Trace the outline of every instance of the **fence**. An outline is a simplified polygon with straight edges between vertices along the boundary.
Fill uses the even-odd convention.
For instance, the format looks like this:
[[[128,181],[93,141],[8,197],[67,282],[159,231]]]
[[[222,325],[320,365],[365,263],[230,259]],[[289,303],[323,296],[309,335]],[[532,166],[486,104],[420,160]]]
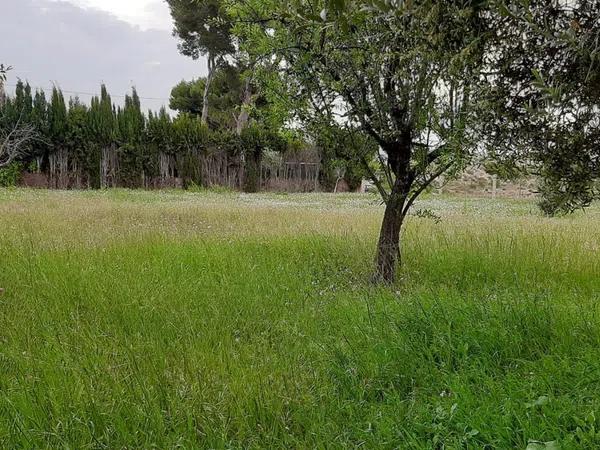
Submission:
[[[243,189],[246,175],[244,160],[239,155],[231,155],[224,151],[202,152],[190,152],[185,155],[162,152],[158,153],[153,176],[139,167],[133,174],[125,171],[126,162],[122,161],[122,156],[116,147],[107,147],[100,151],[96,182],[96,186],[102,188],[127,187],[151,189],[168,188],[181,188],[190,182],[198,183],[206,187],[221,186],[236,190]],[[298,154],[264,158],[259,161],[259,186],[261,190],[300,192],[319,191],[320,161],[304,161],[298,158]],[[38,167],[44,167],[43,172],[23,174],[23,185],[35,187],[45,187],[53,189],[80,189],[92,187],[91,175],[85,173],[77,159],[70,157],[67,151],[58,150],[48,156],[45,164],[38,160]]]

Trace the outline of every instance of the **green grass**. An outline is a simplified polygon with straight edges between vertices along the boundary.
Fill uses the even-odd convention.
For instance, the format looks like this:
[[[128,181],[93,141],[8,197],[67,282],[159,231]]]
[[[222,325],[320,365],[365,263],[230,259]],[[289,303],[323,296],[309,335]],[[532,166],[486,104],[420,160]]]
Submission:
[[[110,191],[102,192],[55,192],[0,189],[0,286],[6,290],[0,297],[0,448],[388,448],[419,449],[600,448],[600,209],[596,207],[570,218],[543,219],[530,201],[442,198],[427,198],[416,207],[431,210],[443,220],[411,217],[404,234],[404,268],[398,285],[390,289],[371,286],[368,281],[382,208],[375,196],[310,194],[302,195]]]

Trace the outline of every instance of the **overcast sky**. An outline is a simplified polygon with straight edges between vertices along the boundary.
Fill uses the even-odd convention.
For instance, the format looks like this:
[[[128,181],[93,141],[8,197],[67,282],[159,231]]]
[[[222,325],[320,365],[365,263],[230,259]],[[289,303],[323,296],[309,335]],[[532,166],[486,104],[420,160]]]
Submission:
[[[50,88],[55,82],[65,91],[79,92],[79,98],[89,103],[90,93],[97,93],[101,82],[105,82],[116,103],[134,84],[138,90],[145,108],[157,109],[163,104],[167,104],[171,88],[179,81],[205,75],[206,67],[204,60],[194,61],[178,54],[176,38],[171,36],[171,23],[168,6],[161,0],[0,0],[0,63],[11,65],[14,69],[9,73],[8,88],[12,89],[17,77],[29,81],[33,87]],[[67,97],[73,94],[66,92]]]

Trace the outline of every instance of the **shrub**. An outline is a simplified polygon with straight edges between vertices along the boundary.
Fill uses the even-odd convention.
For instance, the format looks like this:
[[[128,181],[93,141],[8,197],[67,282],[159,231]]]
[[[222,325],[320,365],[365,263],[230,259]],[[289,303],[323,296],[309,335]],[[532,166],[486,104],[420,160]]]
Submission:
[[[17,185],[21,177],[22,171],[22,167],[21,163],[13,163],[8,166],[0,169],[0,187],[11,187]]]

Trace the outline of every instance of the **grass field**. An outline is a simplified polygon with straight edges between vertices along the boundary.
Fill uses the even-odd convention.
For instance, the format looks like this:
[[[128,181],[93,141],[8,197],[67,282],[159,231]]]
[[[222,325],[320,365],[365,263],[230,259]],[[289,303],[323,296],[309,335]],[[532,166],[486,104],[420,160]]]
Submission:
[[[404,234],[404,267],[399,284],[391,289],[372,286],[368,281],[382,209],[375,196],[363,195],[256,195],[167,192],[61,192],[0,189],[0,307],[0,448],[60,448],[79,449],[260,448],[543,449],[600,448],[600,207],[568,218],[543,219],[532,202],[429,197],[416,206],[436,212],[441,221],[415,216],[410,219]]]

